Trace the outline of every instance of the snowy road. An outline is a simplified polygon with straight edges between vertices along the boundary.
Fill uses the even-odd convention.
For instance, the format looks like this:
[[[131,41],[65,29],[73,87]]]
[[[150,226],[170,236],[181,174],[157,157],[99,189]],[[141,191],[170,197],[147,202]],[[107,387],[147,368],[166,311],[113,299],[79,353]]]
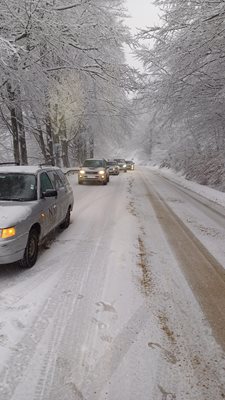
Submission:
[[[0,270],[0,400],[199,400],[217,400],[225,398],[225,212],[223,208],[147,168],[138,168],[134,171],[112,178],[108,186],[79,185],[72,179],[75,196],[75,206],[70,227],[66,231],[58,233],[49,250],[42,250],[37,263],[32,270],[22,271],[14,266],[3,266]]]

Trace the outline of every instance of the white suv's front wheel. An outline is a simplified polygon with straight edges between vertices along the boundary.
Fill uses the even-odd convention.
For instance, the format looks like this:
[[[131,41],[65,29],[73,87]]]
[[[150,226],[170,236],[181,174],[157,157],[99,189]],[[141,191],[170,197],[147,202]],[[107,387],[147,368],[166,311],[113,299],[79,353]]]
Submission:
[[[36,229],[31,229],[30,233],[29,234],[27,243],[24,254],[23,259],[19,262],[21,267],[27,269],[33,267],[36,262],[38,255],[39,239],[39,235]]]

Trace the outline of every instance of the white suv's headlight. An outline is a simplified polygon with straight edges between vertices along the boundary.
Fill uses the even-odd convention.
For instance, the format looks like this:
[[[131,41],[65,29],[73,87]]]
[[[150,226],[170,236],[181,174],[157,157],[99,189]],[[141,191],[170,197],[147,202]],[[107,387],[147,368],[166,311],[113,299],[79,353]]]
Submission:
[[[81,170],[78,172],[82,175],[85,174],[85,171]]]
[[[105,171],[99,171],[99,175],[105,175]]]

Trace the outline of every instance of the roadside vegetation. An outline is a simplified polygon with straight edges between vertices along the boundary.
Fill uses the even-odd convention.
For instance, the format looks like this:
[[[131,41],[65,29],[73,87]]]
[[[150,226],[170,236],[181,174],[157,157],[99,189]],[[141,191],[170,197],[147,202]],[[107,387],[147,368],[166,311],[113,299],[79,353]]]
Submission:
[[[140,32],[138,36],[140,47],[136,48],[136,55],[143,63],[145,67],[145,79],[137,98],[138,108],[145,110],[139,122],[142,126],[143,135],[139,141],[145,144],[145,159],[162,166],[166,166],[182,172],[190,179],[225,190],[225,162],[224,158],[225,142],[225,117],[224,113],[225,95],[225,82],[224,78],[225,62],[224,44],[225,40],[225,1],[196,0],[187,1],[163,0],[156,0],[155,4],[161,9],[161,21],[159,26],[148,27]]]

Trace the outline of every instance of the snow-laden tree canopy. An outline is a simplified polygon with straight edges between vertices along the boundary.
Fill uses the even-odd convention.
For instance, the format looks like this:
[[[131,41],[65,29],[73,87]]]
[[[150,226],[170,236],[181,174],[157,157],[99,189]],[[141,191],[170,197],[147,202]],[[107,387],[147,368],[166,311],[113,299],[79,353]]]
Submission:
[[[10,132],[12,136],[14,156],[15,161],[26,163],[33,153],[45,162],[60,163],[62,158],[64,165],[68,165],[72,157],[72,162],[94,153],[95,143],[104,141],[113,147],[113,142],[127,136],[129,132],[129,125],[123,121],[131,111],[127,93],[135,87],[134,73],[125,63],[123,49],[124,44],[130,45],[132,40],[128,29],[124,24],[125,13],[124,0],[0,0],[0,103],[1,133]]]
[[[225,102],[225,82],[224,78],[225,62],[225,52],[224,48],[225,38],[225,1],[197,0],[156,0],[155,2],[162,10],[161,26],[148,27],[139,34],[141,47],[136,52],[138,57],[142,60],[145,67],[146,75],[145,84],[139,96],[146,109],[151,111],[149,121],[149,132],[153,144],[152,149],[152,155],[154,159],[154,149],[161,149],[161,159],[165,160],[166,164],[184,170],[191,175],[199,176],[202,181],[210,159],[216,161],[218,171],[224,168],[225,126],[224,110]]]

